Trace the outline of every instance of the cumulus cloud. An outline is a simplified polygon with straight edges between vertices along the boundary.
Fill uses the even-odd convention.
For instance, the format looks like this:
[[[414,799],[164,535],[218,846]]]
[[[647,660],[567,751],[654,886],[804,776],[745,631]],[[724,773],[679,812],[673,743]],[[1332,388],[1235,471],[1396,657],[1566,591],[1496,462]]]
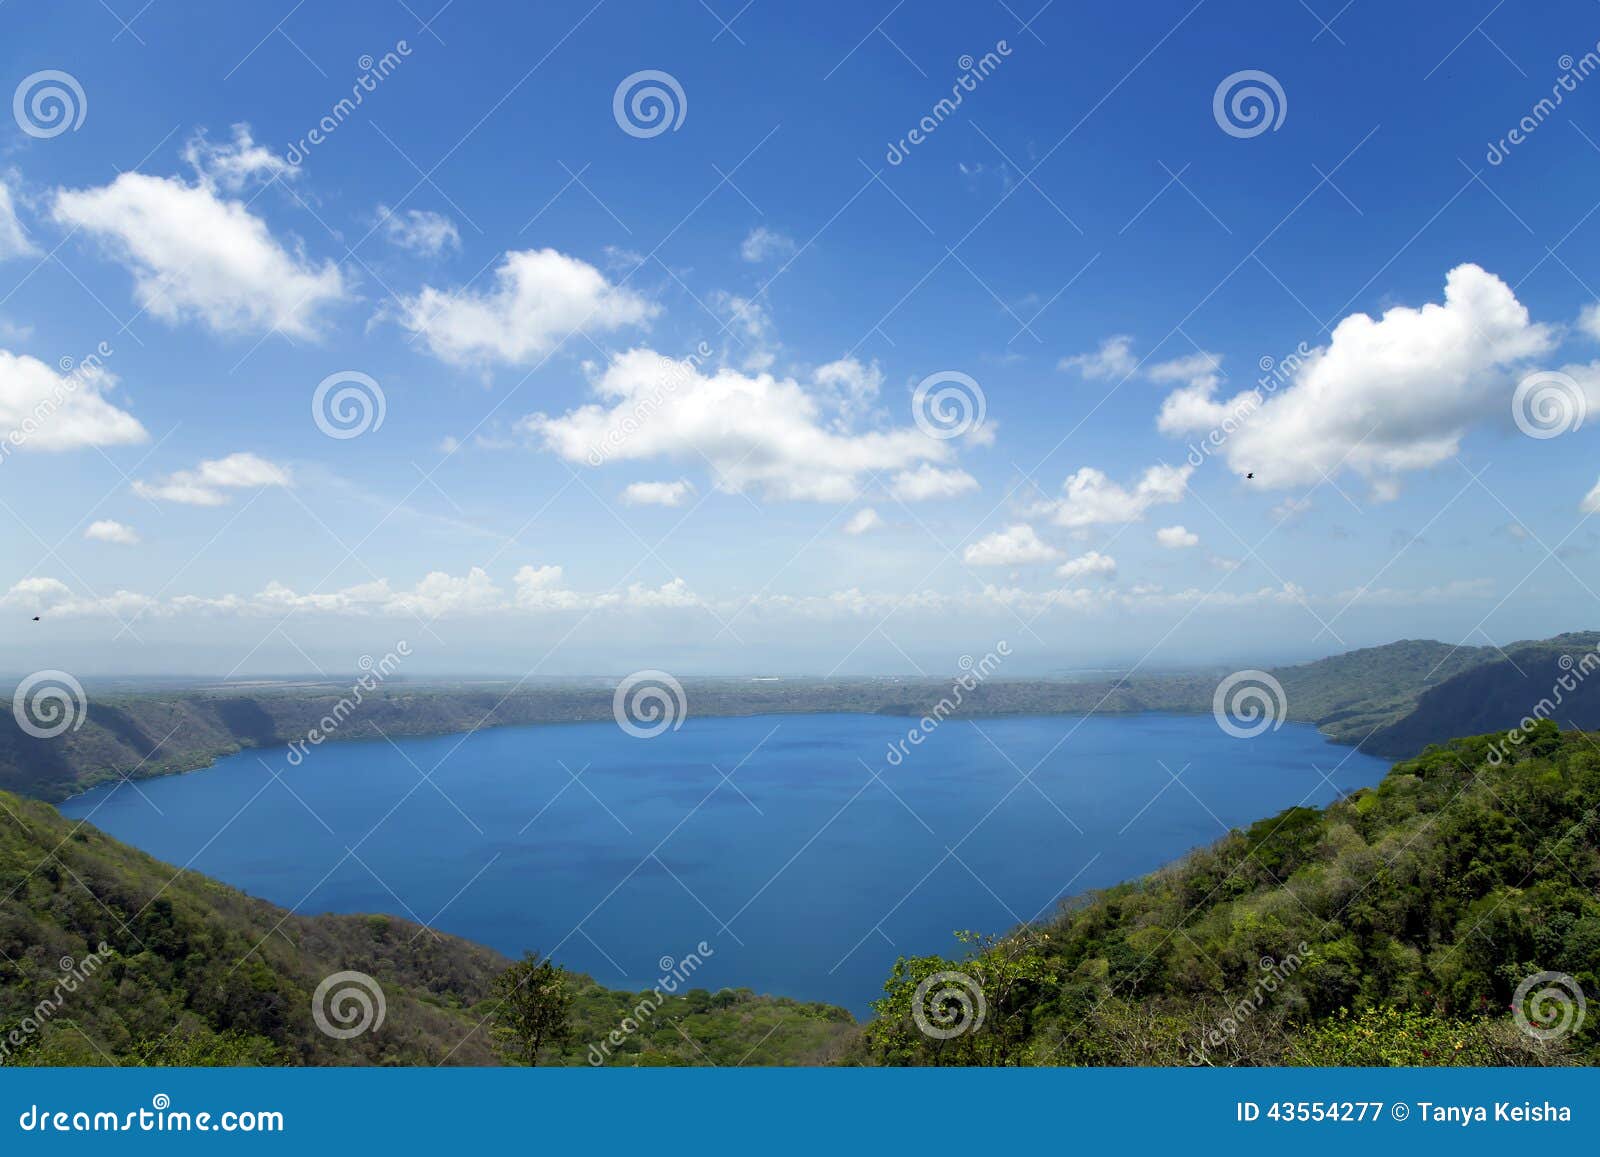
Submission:
[[[133,528],[113,520],[97,520],[87,527],[83,537],[87,540],[132,546],[140,543],[140,538]]]
[[[225,196],[251,175],[264,171],[253,144],[241,149],[235,146],[200,145],[200,174],[195,183],[126,171],[104,187],[56,191],[51,214],[58,223],[73,226],[100,240],[133,275],[135,298],[144,310],[169,323],[195,319],[220,334],[280,332],[293,337],[314,337],[320,312],[346,297],[346,281],[331,260],[316,265],[297,249],[285,248],[243,201]]]
[[[883,523],[875,508],[866,507],[855,512],[842,528],[847,535],[857,536],[882,527]]]
[[[964,551],[963,558],[969,566],[1018,566],[1052,561],[1060,556],[1060,551],[1041,540],[1034,529],[1029,524],[1016,524],[989,535],[969,545]]]
[[[146,441],[148,434],[140,422],[108,401],[105,395],[115,386],[117,379],[100,365],[85,363],[65,375],[35,358],[0,350],[0,446],[25,450],[60,451],[84,447],[130,444]]]
[[[1156,532],[1155,537],[1159,545],[1168,549],[1183,549],[1197,546],[1200,540],[1198,536],[1181,525],[1175,525],[1167,527],[1159,528]]]
[[[169,501],[188,505],[213,506],[225,504],[228,500],[227,490],[267,487],[286,487],[292,484],[289,472],[284,468],[250,452],[238,452],[219,459],[202,461],[194,470],[179,471],[158,482],[134,481],[134,492],[147,499]]]
[[[658,306],[632,291],[612,284],[597,267],[548,248],[507,252],[495,272],[492,287],[480,291],[463,286],[451,292],[425,285],[418,294],[400,298],[399,324],[422,337],[433,355],[454,365],[528,365],[553,351],[566,337],[577,332],[602,333],[646,323],[660,312]]]
[[[237,192],[257,182],[297,178],[299,171],[286,160],[255,142],[249,126],[241,123],[233,126],[233,141],[228,144],[213,144],[202,130],[187,142],[183,152],[184,159],[195,170],[197,182],[208,188]]]
[[[1333,330],[1329,343],[1300,361],[1285,385],[1270,396],[1255,388],[1226,401],[1214,398],[1215,381],[1194,381],[1167,398],[1158,425],[1167,434],[1190,434],[1236,423],[1222,450],[1235,473],[1255,472],[1261,485],[1284,487],[1312,484],[1343,468],[1367,478],[1380,496],[1393,496],[1403,473],[1436,465],[1456,455],[1468,427],[1478,419],[1505,420],[1518,367],[1553,347],[1554,333],[1533,321],[1504,281],[1473,264],[1462,264],[1447,273],[1443,303],[1393,307],[1376,320],[1363,313],[1348,315]]]
[[[889,488],[892,495],[901,501],[912,502],[952,498],[979,489],[977,478],[960,469],[942,469],[926,463],[913,470],[900,472],[894,475]]]
[[[694,487],[686,480],[656,482],[637,482],[626,487],[621,495],[622,502],[629,505],[652,505],[675,507],[682,505],[694,492]]]
[[[1130,335],[1120,334],[1105,338],[1095,352],[1061,358],[1057,368],[1064,371],[1076,370],[1085,380],[1122,380],[1134,372],[1140,362],[1131,352],[1132,339]]]
[[[1092,577],[1106,577],[1115,573],[1117,565],[1112,557],[1097,551],[1092,550],[1082,555],[1067,559],[1055,571],[1059,577],[1070,580]]]
[[[426,256],[438,256],[446,250],[460,250],[459,230],[451,218],[433,211],[412,209],[397,212],[380,203],[377,210],[380,230],[386,240],[400,248]]]
[[[844,502],[857,496],[873,472],[912,472],[920,465],[947,464],[954,455],[953,441],[934,440],[913,427],[862,430],[839,424],[839,407],[833,391],[765,373],[748,375],[726,367],[711,371],[642,348],[616,355],[590,384],[598,400],[557,416],[535,413],[522,418],[517,427],[566,460],[593,466],[606,461],[672,461],[713,466],[718,488],[729,493],[757,490],[772,499]],[[957,470],[906,479],[912,490],[952,492],[977,486],[975,480]]]
[[[773,257],[791,255],[796,249],[795,242],[788,236],[763,226],[757,226],[748,233],[741,244],[740,253],[743,260],[750,263],[761,263]]]
[[[29,240],[16,214],[12,193],[4,180],[0,180],[0,261],[12,258],[37,255],[38,251]]]
[[[1159,464],[1147,468],[1134,487],[1127,488],[1113,481],[1101,470],[1091,467],[1081,468],[1065,481],[1063,498],[1043,505],[1040,512],[1050,513],[1057,525],[1079,528],[1100,524],[1122,524],[1141,520],[1151,506],[1175,504],[1184,497],[1193,467],[1188,465],[1175,467]]]

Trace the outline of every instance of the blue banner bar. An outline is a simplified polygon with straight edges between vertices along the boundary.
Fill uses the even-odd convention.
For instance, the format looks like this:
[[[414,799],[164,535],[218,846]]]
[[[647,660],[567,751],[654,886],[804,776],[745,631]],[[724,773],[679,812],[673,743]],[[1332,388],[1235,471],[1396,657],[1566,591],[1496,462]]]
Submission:
[[[1544,1069],[822,1070],[340,1069],[0,1069],[0,1153],[17,1154],[100,1147],[103,1152],[173,1151],[193,1145],[219,1153],[234,1145],[298,1153],[418,1152],[490,1142],[541,1152],[558,1145],[696,1155],[903,1151],[911,1144],[1007,1150],[1020,1143],[1051,1153],[1090,1146],[1177,1146],[1204,1152],[1215,1146],[1293,1146],[1293,1153],[1390,1153],[1449,1145],[1451,1153],[1506,1153],[1508,1145],[1560,1143],[1566,1151],[1592,1151],[1600,1136],[1600,1075],[1593,1069]]]

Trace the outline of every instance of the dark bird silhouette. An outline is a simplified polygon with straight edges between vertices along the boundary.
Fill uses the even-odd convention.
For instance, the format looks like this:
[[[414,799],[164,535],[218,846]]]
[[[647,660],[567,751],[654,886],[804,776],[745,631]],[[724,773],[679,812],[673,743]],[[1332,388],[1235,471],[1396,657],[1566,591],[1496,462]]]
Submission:
[[[1251,479],[1255,476],[1253,472],[1247,472],[1247,480]]]
[[[36,615],[32,617],[32,621],[36,622],[40,622],[40,616]]]

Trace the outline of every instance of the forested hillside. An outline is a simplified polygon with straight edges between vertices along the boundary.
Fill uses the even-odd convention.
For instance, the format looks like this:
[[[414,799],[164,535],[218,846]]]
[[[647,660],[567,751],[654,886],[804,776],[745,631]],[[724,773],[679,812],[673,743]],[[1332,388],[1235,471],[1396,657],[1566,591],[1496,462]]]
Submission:
[[[509,962],[489,949],[385,915],[300,917],[195,873],[178,870],[84,825],[70,823],[49,806],[0,792],[0,1065],[498,1064],[486,1025],[495,1010],[491,984]],[[826,1061],[856,1029],[849,1014],[840,1009],[736,991],[693,989],[675,994],[605,1060],[609,1064],[788,1064]],[[602,988],[586,976],[568,974],[574,993],[571,1043],[548,1054],[546,1063],[590,1064],[589,1044],[606,1038],[641,1003],[642,995]],[[348,1038],[330,1036],[313,1019],[313,994],[325,978],[351,969],[369,975],[382,988],[383,1023]],[[336,1029],[344,1026],[325,999],[325,1016]]]
[[[923,957],[900,960],[867,1034],[867,1058],[886,1064],[1311,1065],[1600,1064],[1600,1020],[1593,1005],[1581,1017],[1573,984],[1593,1002],[1600,980],[1600,739],[1544,722],[1518,744],[1498,735],[1456,740],[1396,766],[1378,787],[1359,791],[1325,809],[1295,808],[1258,823],[1151,876],[1080,899],[1046,925],[1015,932],[960,958]],[[918,1029],[913,1012],[918,982],[942,972],[962,974],[982,990],[987,1004],[981,1027],[937,1039]],[[933,1012],[962,1025],[961,985],[934,981],[928,991],[951,993]],[[1518,987],[1543,973],[1565,973],[1570,980],[1535,979],[1513,1009]]]

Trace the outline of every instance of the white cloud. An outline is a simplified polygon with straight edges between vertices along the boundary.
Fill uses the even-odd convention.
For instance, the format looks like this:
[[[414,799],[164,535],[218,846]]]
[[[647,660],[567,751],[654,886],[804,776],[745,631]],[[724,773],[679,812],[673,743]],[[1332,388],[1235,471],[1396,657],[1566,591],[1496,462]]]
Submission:
[[[681,506],[694,492],[694,487],[686,480],[665,482],[637,482],[626,487],[621,496],[622,501],[629,505],[656,505],[670,507]]]
[[[1600,303],[1593,303],[1581,309],[1578,324],[1580,329],[1592,338],[1600,340]]]
[[[959,469],[941,469],[925,463],[914,470],[898,472],[891,480],[890,491],[893,496],[905,502],[927,501],[952,498],[979,489],[979,483],[971,474]]]
[[[101,366],[81,363],[72,373],[64,375],[35,358],[0,350],[0,443],[20,449],[59,451],[84,447],[130,444],[146,441],[148,434],[140,422],[108,401],[104,395],[115,387],[117,378]]]
[[[844,502],[856,497],[871,472],[909,471],[919,464],[946,463],[954,456],[953,443],[932,439],[913,427],[863,430],[839,427],[831,391],[764,373],[749,376],[727,367],[709,372],[644,348],[616,355],[590,385],[599,400],[555,417],[536,412],[520,420],[518,429],[535,437],[545,448],[574,463],[662,460],[712,464],[718,488],[729,493],[758,489],[773,499]],[[953,477],[909,478],[911,487],[972,488],[977,482],[955,470]]]
[[[1235,473],[1256,472],[1258,482],[1274,488],[1314,484],[1326,475],[1348,468],[1368,479],[1379,494],[1393,496],[1402,473],[1434,466],[1456,455],[1466,430],[1474,421],[1506,419],[1516,367],[1553,346],[1553,331],[1533,322],[1506,283],[1473,264],[1462,264],[1447,274],[1443,304],[1391,308],[1379,320],[1358,312],[1341,320],[1328,342],[1299,364],[1286,386],[1270,396],[1253,388],[1225,402],[1212,397],[1215,382],[1197,381],[1170,395],[1158,423],[1165,434],[1195,433],[1229,423],[1238,425],[1222,448]]]
[[[39,251],[29,240],[15,212],[12,194],[5,181],[0,180],[0,261],[12,258],[38,255]]]
[[[746,345],[741,364],[746,371],[759,372],[770,369],[776,360],[779,346],[774,337],[774,328],[770,313],[759,301],[716,289],[709,296],[709,306],[726,318],[731,331],[743,335]]]
[[[135,530],[127,525],[111,520],[96,520],[85,531],[84,536],[86,540],[97,541],[130,546],[139,544],[140,539]]]
[[[1181,525],[1175,525],[1167,527],[1159,528],[1156,532],[1155,537],[1159,545],[1168,549],[1182,549],[1197,546],[1200,540],[1198,536]]]
[[[1585,513],[1593,513],[1600,512],[1600,481],[1597,481],[1594,487],[1589,491],[1580,504],[1581,511]]]
[[[659,313],[659,307],[632,291],[611,284],[600,271],[588,263],[549,249],[509,251],[495,272],[493,287],[480,291],[465,286],[449,292],[425,285],[417,295],[401,298],[399,323],[424,338],[433,355],[454,365],[494,364],[525,365],[544,357],[569,336],[580,331],[607,332],[647,322]]]
[[[1092,550],[1082,555],[1068,559],[1057,568],[1056,573],[1059,577],[1069,580],[1095,576],[1108,576],[1115,573],[1117,565],[1113,557]]]
[[[1177,503],[1184,497],[1193,466],[1186,465],[1179,467],[1156,465],[1149,467],[1131,490],[1110,480],[1104,472],[1092,467],[1084,467],[1068,478],[1064,485],[1064,497],[1043,507],[1041,512],[1050,512],[1058,525],[1077,528],[1100,524],[1119,524],[1141,520],[1149,507]]]
[[[883,527],[883,522],[875,509],[867,507],[859,510],[849,519],[843,528],[844,533],[855,536]]]
[[[763,226],[757,226],[750,231],[741,244],[740,252],[744,262],[759,263],[775,256],[786,256],[796,251],[795,242],[788,236]]]
[[[249,452],[238,452],[221,459],[202,461],[195,469],[175,472],[162,481],[150,483],[140,480],[133,483],[135,493],[148,499],[170,501],[188,505],[215,506],[228,502],[227,490],[291,485],[291,477],[286,469]]]
[[[1191,354],[1152,365],[1147,370],[1145,375],[1150,381],[1158,383],[1169,383],[1177,381],[1193,384],[1220,379],[1222,355],[1198,350]]]
[[[1026,524],[1016,524],[989,535],[969,545],[964,551],[963,558],[969,566],[1016,566],[1047,562],[1060,557],[1061,552],[1040,539],[1033,528]]]
[[[1114,335],[1103,340],[1099,347],[1094,353],[1083,354],[1062,358],[1058,364],[1060,371],[1077,370],[1086,380],[1121,380],[1133,373],[1140,362],[1131,352],[1132,339],[1130,335]]]
[[[460,250],[460,231],[449,217],[433,211],[411,209],[397,212],[380,203],[377,210],[380,228],[386,240],[399,247],[426,256],[437,256],[448,249]]]
[[[237,192],[256,181],[295,178],[300,172],[286,160],[255,142],[248,124],[233,125],[234,138],[231,144],[218,145],[211,143],[202,130],[187,142],[183,152],[184,159],[195,170],[197,181],[206,188]]]
[[[292,337],[315,337],[319,312],[346,297],[345,279],[333,261],[315,265],[301,252],[284,247],[242,201],[219,195],[261,168],[257,162],[224,149],[232,164],[210,157],[198,183],[125,171],[107,186],[78,190],[56,190],[52,217],[99,239],[133,275],[135,298],[143,309],[169,324],[192,319],[225,334],[279,331]]]

